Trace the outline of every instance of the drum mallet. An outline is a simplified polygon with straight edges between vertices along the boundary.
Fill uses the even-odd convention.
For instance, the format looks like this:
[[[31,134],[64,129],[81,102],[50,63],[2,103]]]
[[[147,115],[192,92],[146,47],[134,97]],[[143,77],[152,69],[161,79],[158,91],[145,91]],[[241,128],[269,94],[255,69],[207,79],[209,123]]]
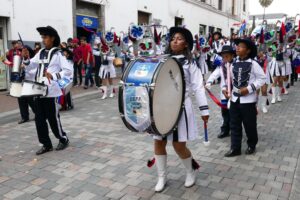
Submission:
[[[208,139],[207,123],[208,122],[204,122],[204,143],[203,141],[204,146],[209,146],[210,144],[209,140]]]

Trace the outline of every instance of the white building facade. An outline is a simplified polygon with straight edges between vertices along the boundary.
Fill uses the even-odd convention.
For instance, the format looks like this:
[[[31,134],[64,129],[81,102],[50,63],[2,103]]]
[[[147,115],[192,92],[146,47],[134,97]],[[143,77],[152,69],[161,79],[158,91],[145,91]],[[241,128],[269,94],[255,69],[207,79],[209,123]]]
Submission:
[[[202,35],[219,30],[225,35],[229,36],[233,31],[237,31],[239,27],[232,25],[248,18],[249,0],[148,0],[50,0],[0,0],[0,57],[9,46],[10,41],[18,39],[18,31],[21,35],[23,40],[30,44],[41,39],[35,27],[50,25],[57,29],[61,37],[62,41],[66,41],[69,37],[93,34],[91,32],[106,31],[114,27],[116,32],[127,31],[130,23],[139,24],[147,24],[158,23],[170,27],[176,25],[184,25],[195,34],[197,33]]]

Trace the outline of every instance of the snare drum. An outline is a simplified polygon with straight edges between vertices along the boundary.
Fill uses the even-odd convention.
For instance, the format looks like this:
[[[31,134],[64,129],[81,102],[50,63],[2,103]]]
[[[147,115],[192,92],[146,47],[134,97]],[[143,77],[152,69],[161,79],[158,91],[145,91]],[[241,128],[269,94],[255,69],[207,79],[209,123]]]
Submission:
[[[20,83],[12,82],[10,86],[10,96],[18,98],[21,97],[22,89],[22,83]]]
[[[46,96],[48,92],[48,86],[42,83],[26,80],[24,80],[23,85],[21,96],[27,97],[36,96]]]
[[[154,59],[150,58],[144,59],[138,59],[130,62],[123,75],[119,92],[119,110],[123,121],[127,128],[135,132],[147,132],[159,135],[165,136],[173,132],[177,125],[183,109],[185,94],[185,85],[183,68],[176,60],[170,57],[165,57],[160,59]]]

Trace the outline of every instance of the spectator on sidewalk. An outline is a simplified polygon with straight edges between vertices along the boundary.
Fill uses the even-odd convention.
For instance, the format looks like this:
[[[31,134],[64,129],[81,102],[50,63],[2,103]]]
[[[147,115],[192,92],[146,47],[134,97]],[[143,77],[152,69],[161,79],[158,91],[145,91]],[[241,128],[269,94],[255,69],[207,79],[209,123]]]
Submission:
[[[84,89],[88,89],[89,83],[90,81],[90,87],[93,87],[94,85],[94,81],[92,75],[92,68],[94,60],[93,58],[92,49],[90,45],[90,44],[87,43],[87,41],[86,37],[81,37],[80,41],[81,45],[82,54],[83,58],[83,62],[85,70],[85,84]]]
[[[41,43],[40,42],[36,42],[34,46],[34,53],[37,54],[41,49]]]
[[[72,41],[73,53],[74,71],[73,86],[78,87],[76,86],[81,86],[82,82],[82,61],[83,61],[81,48],[80,48],[79,44],[79,40],[76,38],[75,37]],[[79,74],[79,85],[78,82],[77,77],[78,75],[76,74]]]

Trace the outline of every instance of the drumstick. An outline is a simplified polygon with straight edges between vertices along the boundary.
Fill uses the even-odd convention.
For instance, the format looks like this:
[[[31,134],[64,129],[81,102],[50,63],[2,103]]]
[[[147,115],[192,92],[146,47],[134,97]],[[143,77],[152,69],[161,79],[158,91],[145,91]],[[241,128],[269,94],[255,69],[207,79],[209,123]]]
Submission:
[[[203,141],[204,145],[205,146],[209,146],[210,144],[209,140],[208,139],[207,123],[208,122],[204,122],[204,143]]]
[[[227,72],[226,70],[227,74],[227,79],[228,91],[228,95],[229,97],[227,105],[228,109],[230,108],[231,91],[231,68],[229,62],[227,65]]]

